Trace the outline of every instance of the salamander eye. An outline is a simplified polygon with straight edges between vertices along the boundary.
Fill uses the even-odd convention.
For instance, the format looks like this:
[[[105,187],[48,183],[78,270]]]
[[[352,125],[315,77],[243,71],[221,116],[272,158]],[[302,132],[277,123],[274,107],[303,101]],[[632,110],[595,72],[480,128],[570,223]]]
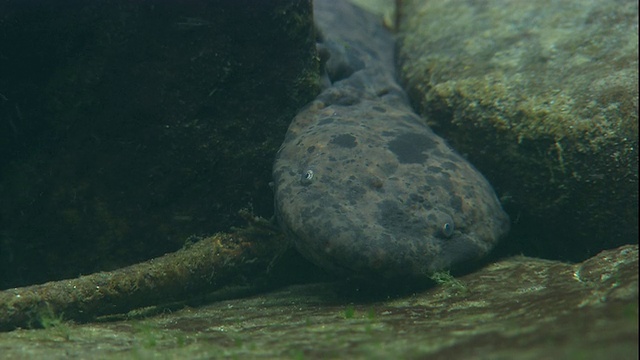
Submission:
[[[303,185],[307,185],[311,183],[312,182],[314,177],[314,173],[313,170],[308,169],[301,177],[301,182]]]
[[[433,232],[433,235],[446,239],[451,237],[454,233],[455,229],[455,223],[453,217],[443,211],[436,211],[432,219],[431,231]]]
[[[455,229],[454,224],[452,221],[450,222],[445,222],[442,226],[442,234],[446,237],[448,238],[452,236]]]

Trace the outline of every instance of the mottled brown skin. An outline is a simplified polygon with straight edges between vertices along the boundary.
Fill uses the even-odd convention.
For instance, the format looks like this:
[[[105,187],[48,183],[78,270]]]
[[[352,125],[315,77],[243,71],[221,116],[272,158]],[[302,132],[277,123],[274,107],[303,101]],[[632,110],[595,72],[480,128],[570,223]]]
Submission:
[[[322,37],[319,49],[326,59],[327,88],[293,120],[274,164],[276,215],[281,225],[300,253],[319,266],[335,274],[371,278],[393,278],[401,276],[423,276],[433,271],[448,268],[486,255],[509,229],[509,220],[489,183],[472,165],[450,148],[444,140],[433,133],[412,110],[402,89],[395,81],[393,58],[393,37],[382,28],[377,18],[344,1],[315,1],[315,19]]]

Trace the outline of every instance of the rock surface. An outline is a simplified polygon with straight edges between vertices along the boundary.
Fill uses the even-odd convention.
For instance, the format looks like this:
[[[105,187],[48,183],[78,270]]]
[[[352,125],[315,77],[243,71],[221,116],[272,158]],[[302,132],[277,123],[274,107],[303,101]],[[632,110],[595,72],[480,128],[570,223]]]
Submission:
[[[272,160],[296,111],[316,96],[318,73],[310,0],[278,0],[256,4],[249,0],[225,0],[153,3],[112,0],[96,2],[29,2],[9,0],[0,2],[0,204],[0,289],[118,268],[181,248],[188,236],[210,234],[244,223],[237,210],[250,207],[255,213],[267,218],[273,214],[273,194],[270,187]]]
[[[549,1],[505,1],[471,2],[458,0],[436,1],[407,0],[401,2],[398,53],[401,76],[418,111],[426,117],[436,132],[445,137],[487,177],[503,200],[503,204],[514,222],[511,233],[520,241],[509,242],[517,252],[548,258],[582,260],[602,250],[637,241],[638,233],[638,5],[637,1],[577,0]]]
[[[189,308],[144,319],[77,325],[67,324],[52,315],[46,319],[49,328],[42,330],[19,330],[0,334],[0,353],[9,358],[132,358],[203,358],[229,356],[243,358],[428,358],[438,359],[465,358],[520,359],[562,358],[598,359],[605,358],[636,359],[638,355],[638,246],[627,246],[603,252],[585,262],[573,265],[559,262],[520,257],[508,258],[453,281],[412,295],[383,298],[346,288],[344,284],[323,283],[293,286],[269,293],[242,299],[224,300],[199,308]]]

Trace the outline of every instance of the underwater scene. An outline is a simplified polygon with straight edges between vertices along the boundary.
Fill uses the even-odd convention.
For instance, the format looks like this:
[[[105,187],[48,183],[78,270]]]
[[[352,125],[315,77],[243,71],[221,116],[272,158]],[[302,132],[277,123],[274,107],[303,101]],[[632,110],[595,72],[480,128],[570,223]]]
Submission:
[[[223,358],[315,359],[319,358],[638,359],[638,2],[626,0],[490,1],[352,0],[26,1],[0,0],[0,359]]]

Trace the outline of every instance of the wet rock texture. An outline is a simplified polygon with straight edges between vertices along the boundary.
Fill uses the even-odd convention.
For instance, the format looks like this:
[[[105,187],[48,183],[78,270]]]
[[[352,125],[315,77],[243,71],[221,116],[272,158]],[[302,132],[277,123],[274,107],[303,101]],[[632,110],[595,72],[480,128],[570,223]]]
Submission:
[[[299,285],[244,299],[224,300],[196,309],[189,308],[145,319],[78,325],[62,323],[49,319],[49,328],[42,330],[20,330],[0,334],[0,352],[11,358],[118,358],[122,357],[201,358],[232,356],[243,358],[423,358],[427,356],[434,359],[466,358],[519,359],[561,358],[599,359],[603,358],[636,359],[638,354],[638,247],[634,245],[603,252],[584,262],[573,265],[559,262],[520,257],[506,259],[458,279],[461,283],[447,283],[413,295],[379,298],[333,283]]]
[[[288,126],[298,109],[316,96],[318,70],[310,0],[279,0],[257,4],[248,0],[136,2],[124,0],[108,0],[92,2],[29,2],[8,0],[0,2],[0,213],[0,289],[113,269],[179,249],[189,236],[211,234],[245,222],[236,214],[242,207],[268,218],[273,214],[273,194],[270,187],[272,162]]]
[[[406,0],[401,2],[398,53],[401,76],[417,110],[426,116],[434,130],[448,139],[457,150],[466,155],[490,181],[496,189],[513,221],[512,234],[520,240],[509,243],[526,254],[548,258],[582,260],[602,250],[638,241],[638,4],[634,1],[505,1],[470,2],[459,0],[435,1]]]

